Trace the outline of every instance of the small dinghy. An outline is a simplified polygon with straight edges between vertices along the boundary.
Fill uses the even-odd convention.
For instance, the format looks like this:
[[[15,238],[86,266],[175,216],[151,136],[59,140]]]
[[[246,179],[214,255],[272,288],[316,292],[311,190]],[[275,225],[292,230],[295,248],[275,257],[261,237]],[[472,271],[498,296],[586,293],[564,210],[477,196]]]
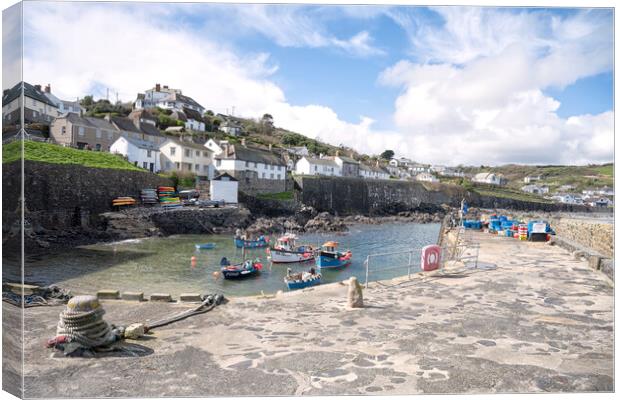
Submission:
[[[311,268],[309,272],[292,273],[290,267],[287,272],[287,276],[285,276],[284,281],[286,283],[289,290],[301,289],[321,284],[321,274],[316,272],[314,268]]]
[[[247,260],[241,263],[231,265],[225,256],[221,261],[221,272],[225,280],[226,279],[237,279],[244,278],[256,275],[262,270],[262,265],[258,259],[254,261],[250,260]]]
[[[351,263],[352,253],[351,251],[341,252],[337,250],[338,242],[330,241],[323,244],[316,257],[316,266],[321,269],[326,268],[324,269],[340,268],[348,265]]]
[[[296,243],[297,236],[293,234],[287,234],[277,239],[276,244],[272,247],[267,249],[267,253],[270,260],[274,263],[294,263],[314,260],[314,249],[309,245],[305,245],[297,246]]]
[[[195,248],[199,250],[202,249],[212,249],[216,247],[216,244],[214,243],[204,243],[202,244],[195,244]]]

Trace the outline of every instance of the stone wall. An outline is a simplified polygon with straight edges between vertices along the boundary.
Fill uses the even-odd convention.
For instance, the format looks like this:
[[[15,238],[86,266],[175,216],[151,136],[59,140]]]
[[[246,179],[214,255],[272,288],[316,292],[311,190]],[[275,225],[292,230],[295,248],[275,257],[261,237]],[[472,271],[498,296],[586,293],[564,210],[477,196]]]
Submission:
[[[222,170],[222,172],[226,172],[237,179],[239,183],[239,191],[252,195],[264,193],[276,193],[285,192],[287,187],[286,179],[282,180],[272,179],[258,179],[256,172],[251,171],[247,173],[243,171],[226,171]]]
[[[296,184],[296,198],[299,202],[313,207],[320,211],[328,211],[343,214],[391,214],[396,212],[422,208],[431,209],[443,204],[458,207],[462,199],[466,200],[470,206],[483,208],[498,209],[556,211],[588,211],[586,207],[561,204],[552,204],[523,201],[497,197],[483,196],[467,191],[460,186],[391,180],[381,180],[338,177],[303,176],[295,178]]]
[[[27,161],[24,165],[25,215],[27,223],[41,226],[46,229],[55,229],[69,227],[94,225],[98,214],[112,211],[112,199],[121,196],[130,196],[139,200],[141,188],[154,188],[160,185],[172,185],[170,180],[148,172],[83,167],[78,165],[53,164]],[[15,212],[20,190],[20,163],[3,164],[3,230],[19,218],[19,213]]]
[[[569,241],[575,242],[584,247],[595,251],[606,257],[613,258],[614,250],[614,226],[612,222],[604,220],[575,218],[559,218],[557,219],[551,219],[550,223],[558,236]]]

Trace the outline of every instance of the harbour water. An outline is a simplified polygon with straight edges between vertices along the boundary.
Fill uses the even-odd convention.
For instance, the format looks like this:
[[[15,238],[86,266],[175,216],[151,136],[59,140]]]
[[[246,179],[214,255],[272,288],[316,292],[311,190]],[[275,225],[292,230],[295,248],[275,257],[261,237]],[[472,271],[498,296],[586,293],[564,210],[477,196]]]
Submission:
[[[163,292],[175,295],[189,292],[206,293],[219,292],[229,296],[243,296],[287,290],[283,280],[288,267],[296,271],[306,270],[313,266],[313,262],[298,264],[270,264],[264,249],[246,250],[246,257],[260,258],[264,266],[260,275],[237,281],[216,279],[213,272],[219,271],[219,261],[225,256],[234,262],[242,260],[242,251],[234,247],[232,235],[179,235],[162,238],[147,238],[78,247],[67,252],[26,259],[25,280],[47,285],[54,284],[70,289],[75,293],[93,293],[101,289],[114,289],[122,291],[142,291],[146,294]],[[343,269],[323,271],[323,283],[336,282],[356,275],[362,282],[365,275],[364,262],[368,254],[405,251],[436,242],[440,224],[409,224],[350,225],[350,231],[343,234],[300,234],[298,244],[311,244],[316,246],[328,240],[338,240],[341,250],[351,249],[353,253],[353,262]],[[407,267],[376,272],[369,276],[371,280],[386,279],[406,274]],[[216,249],[196,251],[195,243],[216,242]],[[407,261],[395,255],[395,259],[384,259],[385,266],[404,265]],[[419,253],[415,253],[412,271],[419,271]],[[192,268],[191,257],[196,256],[196,265]]]

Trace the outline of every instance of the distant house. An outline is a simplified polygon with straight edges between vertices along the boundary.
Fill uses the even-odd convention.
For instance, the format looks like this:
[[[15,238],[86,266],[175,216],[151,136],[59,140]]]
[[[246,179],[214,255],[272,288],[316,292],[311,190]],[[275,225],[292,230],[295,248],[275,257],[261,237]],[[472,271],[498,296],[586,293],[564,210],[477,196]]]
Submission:
[[[420,173],[429,172],[430,172],[430,168],[427,166],[422,164],[414,163],[410,163],[407,168],[411,175],[416,175]]]
[[[428,182],[435,183],[440,181],[435,177],[435,176],[430,173],[426,172],[422,172],[418,174],[415,176],[416,181]]]
[[[327,158],[314,158],[303,156],[295,165],[295,173],[301,175],[314,175],[337,176],[342,176],[342,171],[340,166],[333,159]]]
[[[560,194],[552,197],[553,199],[562,203],[569,204],[584,204],[583,200],[580,196],[572,194]]]
[[[134,114],[133,118],[114,116],[107,115],[104,119],[114,125],[120,133],[120,135],[129,138],[151,142],[158,146],[165,141],[165,136],[152,124],[148,122],[145,122],[144,118],[141,120]]]
[[[78,101],[72,101],[62,100],[55,96],[51,91],[51,85],[49,84],[44,87],[43,92],[48,99],[58,107],[58,112],[61,117],[70,113],[82,114],[85,110],[81,106]]]
[[[524,183],[529,184],[533,182],[541,180],[541,176],[527,176],[525,177],[524,178]]]
[[[139,93],[134,104],[135,109],[145,109],[159,107],[163,109],[176,110],[186,112],[184,109],[189,109],[198,112],[201,117],[204,113],[206,109],[192,98],[188,96],[183,95],[181,89],[174,89],[170,88],[166,85],[161,85],[157,83],[154,88],[147,90],[143,93]]]
[[[50,126],[50,139],[60,145],[100,151],[109,151],[110,147],[118,138],[121,134],[120,130],[108,120],[94,117],[82,117],[74,113],[70,113],[65,116],[54,119]]]
[[[341,156],[337,153],[337,155],[333,159],[336,163],[340,167],[342,176],[347,177],[359,177],[359,169],[360,163],[354,159],[349,157]]]
[[[593,207],[610,207],[614,204],[613,203],[610,199],[603,197],[591,200],[588,204]]]
[[[482,172],[484,173],[479,173],[475,175],[472,179],[472,181],[478,183],[482,183],[492,185],[504,185],[506,182],[505,178],[499,174],[492,173],[488,172]]]
[[[613,188],[611,188],[606,186],[600,189],[599,189],[597,193],[604,196],[613,196],[614,194]]]
[[[309,152],[306,146],[298,146],[296,147],[290,147],[286,148],[286,151],[290,154],[300,157],[309,156]]]
[[[433,165],[429,168],[430,172],[434,172],[439,174],[442,175],[447,169],[447,167],[446,166],[438,165]]]
[[[225,172],[234,177],[239,181],[240,190],[251,193],[272,192],[283,192],[286,188],[286,165],[282,158],[270,149],[268,150],[247,146],[243,138],[241,144],[232,144],[223,141],[219,143],[223,151],[215,156],[215,167],[220,174]]]
[[[161,170],[160,163],[160,154],[159,145],[153,142],[134,138],[128,138],[121,136],[110,146],[110,152],[120,154],[126,157],[128,161],[139,167],[146,169],[152,172],[157,172]]]
[[[208,149],[213,152],[214,156],[216,156],[222,153],[223,151],[223,146],[227,145],[229,141],[222,141],[218,142],[211,138],[207,140],[207,142],[203,145]]]
[[[239,136],[243,134],[243,129],[241,125],[231,120],[226,120],[220,124],[219,129],[229,135],[234,136]]]
[[[186,117],[185,126],[187,129],[204,132],[206,128],[206,125],[202,115],[200,112],[183,106],[182,110]]]
[[[168,137],[160,146],[161,168],[165,171],[184,171],[194,173],[201,179],[207,179],[213,177],[213,153],[208,149],[203,146],[192,141],[185,141]]]
[[[409,159],[404,157],[399,157],[401,158],[394,158],[389,161],[389,164],[394,167],[402,167],[407,168],[413,164],[413,161]]]
[[[22,99],[22,86],[24,97],[23,95],[24,124],[41,123],[49,125],[54,119],[60,115],[58,106],[48,98],[42,90],[40,85],[32,85],[26,82],[20,82],[11,88],[3,91],[2,104],[3,109],[2,113],[4,126],[15,125],[19,124],[21,119]]]
[[[558,191],[563,192],[565,192],[570,191],[575,189],[575,187],[574,185],[566,184],[567,185],[563,185],[558,188]]]
[[[544,194],[549,193],[549,189],[547,186],[529,185],[525,185],[520,189],[524,192],[534,194]]]
[[[360,163],[359,168],[359,173],[360,177],[368,179],[389,179],[390,175],[389,171],[381,167],[378,163],[374,166],[368,165]]]
[[[456,170],[452,168],[446,168],[438,173],[442,176],[453,177],[465,177],[465,173],[461,171]]]
[[[239,187],[237,179],[236,179],[227,173],[223,173],[214,178],[210,182],[210,196],[211,200],[219,201],[223,201],[226,203],[231,203],[235,204],[238,203],[238,193]]]

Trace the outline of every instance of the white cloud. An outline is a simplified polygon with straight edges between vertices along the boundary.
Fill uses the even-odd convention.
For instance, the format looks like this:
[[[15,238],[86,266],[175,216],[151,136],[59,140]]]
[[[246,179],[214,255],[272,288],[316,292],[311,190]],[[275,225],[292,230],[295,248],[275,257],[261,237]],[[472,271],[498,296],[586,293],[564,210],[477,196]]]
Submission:
[[[490,9],[454,9],[443,8],[438,10],[446,22],[442,28],[422,26],[400,15],[401,25],[420,34],[414,42],[423,59],[434,60],[432,64],[401,61],[383,71],[379,78],[379,83],[403,88],[395,103],[394,121],[399,132],[412,132],[413,157],[447,163],[495,164],[510,162],[535,163],[582,163],[608,161],[613,158],[613,113],[608,112],[597,115],[576,116],[566,119],[558,117],[559,102],[544,93],[544,88],[564,87],[582,78],[612,70],[611,21],[597,13],[581,12],[563,19],[544,14],[512,13]]]

